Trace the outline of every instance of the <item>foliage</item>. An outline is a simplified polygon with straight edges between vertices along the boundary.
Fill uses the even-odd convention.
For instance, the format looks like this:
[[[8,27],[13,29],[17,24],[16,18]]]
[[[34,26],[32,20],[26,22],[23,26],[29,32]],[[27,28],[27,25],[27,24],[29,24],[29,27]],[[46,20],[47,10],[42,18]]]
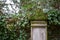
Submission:
[[[11,15],[11,14],[2,14],[2,15],[0,15],[0,38],[1,40],[21,40],[24,39],[25,40],[23,36],[22,39],[18,39],[21,38],[21,35],[20,34],[22,34],[21,29],[22,31],[24,30],[23,35],[25,35],[25,34],[28,35],[29,33],[26,32],[29,32],[30,30],[28,30],[29,29],[29,26],[26,25],[28,24],[28,21],[26,17],[24,17],[20,14]],[[25,31],[25,30],[28,30],[28,31]],[[22,17],[22,18],[21,17]],[[27,28],[26,27],[27,27]],[[27,37],[27,36],[26,36]],[[29,37],[29,36],[28,37]]]
[[[21,6],[22,4],[21,9],[22,7],[24,11],[27,15],[30,20],[37,20],[37,19],[41,20],[45,20],[46,18],[46,14],[44,14],[40,6],[40,0],[24,0],[26,1],[21,0]]]
[[[47,19],[48,17],[48,21],[50,25],[60,25],[60,11],[59,13],[60,9],[60,5],[58,4],[60,4],[60,0],[48,0],[44,1],[41,2],[44,2],[40,5],[43,7],[44,10],[42,11],[45,11],[47,14],[48,15]],[[46,10],[48,11],[46,12],[45,9]],[[42,6],[42,5],[43,5],[44,6]],[[49,10],[47,10],[47,9],[48,9]]]
[[[49,3],[49,5],[56,9],[60,9],[60,0],[50,0]]]
[[[7,25],[6,16],[4,15],[0,15],[0,39],[3,40],[17,40],[15,39],[16,37],[16,33],[14,31],[10,30],[6,27],[9,27]]]
[[[0,12],[1,10],[4,10],[4,11],[2,11],[4,14],[3,14],[1,12],[0,17],[1,19],[0,19],[0,23],[1,24],[0,27],[2,28],[0,30],[2,30],[0,33],[1,33],[1,35],[0,38],[1,40],[28,40],[30,36],[30,26],[29,26],[29,21],[27,15],[25,14],[25,12],[20,12],[20,13],[14,14],[16,12],[16,9],[15,8],[20,8],[20,7],[17,7],[20,6],[20,3],[19,3],[20,1],[18,2],[17,0],[12,0],[12,2],[15,2],[12,4],[10,3],[10,4],[5,4],[5,3],[1,4],[1,1],[0,4],[2,5],[0,6]],[[11,9],[13,9],[13,10],[10,10],[9,8],[8,5],[10,5],[11,6]],[[25,2],[25,1],[28,1],[28,0],[25,0],[25,1],[23,0],[21,0]],[[6,13],[6,11],[9,12],[9,13],[5,14]],[[29,8],[29,6],[27,8]],[[12,11],[12,13],[10,13]],[[32,5],[31,5],[30,8]],[[24,10],[21,10],[24,11]],[[6,0],[6,1],[8,1]],[[16,7],[14,8],[14,7]],[[27,3],[27,2],[26,3]],[[11,5],[10,5],[11,4]],[[14,6],[15,5],[15,6]],[[14,6],[14,7],[13,6]],[[25,7],[25,6],[24,6]],[[22,8],[21,8],[22,9]],[[9,13],[10,13],[10,14]],[[2,14],[2,15],[1,15]],[[6,32],[6,33],[5,33]]]
[[[18,12],[20,8],[20,0],[0,0],[0,11],[4,12],[2,13],[14,14],[14,13],[18,13]]]
[[[53,9],[55,10],[50,10],[48,13],[48,20],[49,24],[54,25],[60,25],[60,10]]]
[[[59,35],[60,35],[60,32],[59,32],[60,31],[60,27],[59,26],[60,26],[60,0],[49,0],[48,3],[50,7],[52,7],[52,10],[48,11],[47,15],[48,14],[48,27],[47,27],[48,28],[47,31],[48,31],[48,40],[60,40],[60,38],[59,38],[60,37]],[[59,37],[58,36],[59,36]]]

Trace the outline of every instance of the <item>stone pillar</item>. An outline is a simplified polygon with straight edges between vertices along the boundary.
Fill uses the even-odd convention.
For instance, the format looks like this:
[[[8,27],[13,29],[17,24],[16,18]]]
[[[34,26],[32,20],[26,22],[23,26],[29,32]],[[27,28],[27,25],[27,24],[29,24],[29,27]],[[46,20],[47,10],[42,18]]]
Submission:
[[[47,40],[47,23],[44,21],[31,21],[31,40]]]

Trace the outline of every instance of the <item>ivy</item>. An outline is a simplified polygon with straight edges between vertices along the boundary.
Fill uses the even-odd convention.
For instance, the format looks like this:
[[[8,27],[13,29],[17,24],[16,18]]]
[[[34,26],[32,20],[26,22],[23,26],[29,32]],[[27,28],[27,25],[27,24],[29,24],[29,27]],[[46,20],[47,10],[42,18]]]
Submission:
[[[19,14],[13,14],[15,15],[11,14],[6,14],[0,15],[0,39],[3,40],[29,40],[27,39],[31,36],[28,35],[30,35],[29,31],[30,33],[30,28],[28,18],[24,16],[23,15],[18,13]]]
[[[53,9],[55,10],[50,10],[48,13],[48,20],[49,24],[54,25],[60,25],[60,10]]]

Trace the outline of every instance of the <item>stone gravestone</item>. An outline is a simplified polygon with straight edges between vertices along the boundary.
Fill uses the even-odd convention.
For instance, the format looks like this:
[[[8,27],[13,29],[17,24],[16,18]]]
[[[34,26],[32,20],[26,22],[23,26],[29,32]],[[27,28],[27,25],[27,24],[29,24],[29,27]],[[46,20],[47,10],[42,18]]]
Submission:
[[[44,22],[46,21],[32,21],[31,24],[31,40],[47,40],[47,23]]]

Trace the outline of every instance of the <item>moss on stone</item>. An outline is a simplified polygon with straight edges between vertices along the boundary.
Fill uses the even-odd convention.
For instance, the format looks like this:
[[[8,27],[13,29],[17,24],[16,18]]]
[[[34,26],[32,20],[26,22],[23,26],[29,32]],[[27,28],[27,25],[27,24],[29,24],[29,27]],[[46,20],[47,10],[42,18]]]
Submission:
[[[35,14],[30,17],[30,20],[46,20],[47,18],[47,14],[44,14],[43,11],[39,10],[41,9],[36,9],[35,12]]]
[[[37,7],[39,6],[38,3],[38,2],[27,0],[23,1],[22,2],[22,7],[25,12],[27,16],[30,20],[46,20],[47,19],[47,15],[43,13],[43,11],[39,8]]]

